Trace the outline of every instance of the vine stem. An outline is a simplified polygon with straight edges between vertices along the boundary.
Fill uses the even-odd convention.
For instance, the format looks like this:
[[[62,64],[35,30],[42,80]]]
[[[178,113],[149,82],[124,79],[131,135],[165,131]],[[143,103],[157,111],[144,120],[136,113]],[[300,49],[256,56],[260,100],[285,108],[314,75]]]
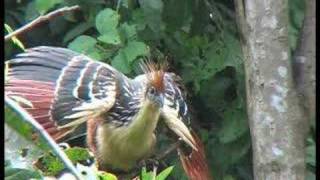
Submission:
[[[83,179],[78,171],[70,160],[67,156],[60,148],[58,145],[51,137],[43,128],[37,121],[35,121],[33,117],[28,113],[17,103],[13,100],[6,96],[5,97],[5,103],[22,118],[22,120],[29,124],[46,140],[47,144],[51,147],[53,151],[57,156],[64,164],[66,168],[70,170],[72,174],[74,174],[77,179],[81,180]]]
[[[11,38],[19,35],[31,29],[35,26],[45,21],[47,21],[53,18],[64,14],[71,11],[78,10],[80,9],[80,6],[76,5],[74,6],[68,7],[64,7],[51,12],[45,15],[41,16],[40,16],[29,23],[16,30],[11,33],[7,34],[5,37],[5,41],[7,41],[11,39]]]

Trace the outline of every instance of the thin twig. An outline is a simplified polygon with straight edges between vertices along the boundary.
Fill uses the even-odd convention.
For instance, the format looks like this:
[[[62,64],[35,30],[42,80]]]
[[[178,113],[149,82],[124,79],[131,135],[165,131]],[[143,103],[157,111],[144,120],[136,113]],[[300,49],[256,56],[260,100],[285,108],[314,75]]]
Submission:
[[[158,161],[163,159],[169,154],[173,151],[178,148],[178,147],[181,143],[180,139],[179,141],[176,142],[170,145],[169,148],[168,148],[163,152],[161,154],[157,155],[155,159],[158,160]]]
[[[64,164],[66,168],[68,168],[71,172],[73,174],[79,179],[82,179],[81,176],[70,160],[67,156],[60,148],[50,136],[43,128],[40,124],[35,121],[33,117],[29,114],[20,106],[14,101],[8,97],[6,95],[5,99],[5,103],[14,111],[19,115],[21,116],[24,121],[32,126],[46,141],[53,151],[57,156],[57,157],[61,159],[61,160]]]
[[[80,9],[80,6],[76,5],[74,6],[68,7],[64,7],[51,12],[50,13],[46,15],[40,16],[34,20],[24,26],[5,36],[5,41],[7,41],[11,39],[13,37],[17,36],[22,33],[31,29],[38,24],[43,23],[41,22],[47,21],[53,18],[64,14],[67,12],[68,12]]]

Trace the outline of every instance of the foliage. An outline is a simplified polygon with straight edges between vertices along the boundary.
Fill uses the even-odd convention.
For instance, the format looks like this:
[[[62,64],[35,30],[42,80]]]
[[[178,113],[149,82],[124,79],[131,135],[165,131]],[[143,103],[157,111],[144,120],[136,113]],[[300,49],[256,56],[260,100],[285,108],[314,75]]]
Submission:
[[[154,172],[150,171],[152,172],[147,172],[146,168],[145,167],[143,168],[142,169],[140,177],[141,180],[154,180],[152,179],[159,180],[165,180],[169,175],[173,169],[173,166],[169,166],[171,167],[168,167],[162,171],[157,175],[155,176],[154,174]],[[154,179],[154,175],[155,177]]]
[[[40,179],[42,177],[40,173],[38,171],[26,170],[28,169],[15,168],[11,167],[11,163],[9,161],[5,161],[5,180],[9,180],[24,179],[32,179],[32,178],[36,179]]]
[[[98,61],[109,63],[117,69],[129,76],[133,77],[139,73],[138,63],[145,58],[150,58],[160,62],[166,59],[169,63],[169,70],[181,76],[187,89],[189,104],[193,117],[193,127],[200,133],[205,145],[208,159],[214,179],[253,179],[250,135],[246,113],[245,88],[242,55],[235,20],[235,12],[233,8],[233,1],[211,0],[194,1],[190,0],[113,0],[109,1],[97,0],[86,1],[82,0],[69,0],[65,1],[57,0],[25,0],[17,2],[6,0],[5,22],[14,30],[40,15],[54,9],[68,5],[80,4],[81,12],[67,14],[42,25],[21,36],[21,40],[26,48],[41,45],[53,45],[66,47],[85,54]],[[289,35],[292,52],[295,48],[298,35],[302,23],[304,7],[299,0],[289,0],[290,20]],[[170,178],[179,179],[186,179],[179,161],[175,156],[169,156],[166,163],[176,166]],[[6,45],[6,59],[17,53],[17,47],[11,43]],[[314,153],[310,142],[307,149],[308,162],[313,168]],[[158,145],[163,147],[167,142],[162,141]],[[311,174],[315,172],[311,169]]]
[[[12,39],[11,39],[13,43],[23,50],[25,49],[24,45],[22,44],[20,40],[19,41],[16,37],[12,37]],[[8,25],[6,24],[4,25],[7,32],[8,33],[9,33],[13,32],[12,28]]]
[[[37,168],[39,168],[45,175],[52,176],[59,174],[64,168],[64,166],[62,162],[55,156],[51,153],[49,153],[38,159],[36,164]],[[74,147],[72,148],[66,149],[65,152],[66,154],[69,158],[74,164],[84,162],[92,158],[89,153],[87,149],[78,147]]]

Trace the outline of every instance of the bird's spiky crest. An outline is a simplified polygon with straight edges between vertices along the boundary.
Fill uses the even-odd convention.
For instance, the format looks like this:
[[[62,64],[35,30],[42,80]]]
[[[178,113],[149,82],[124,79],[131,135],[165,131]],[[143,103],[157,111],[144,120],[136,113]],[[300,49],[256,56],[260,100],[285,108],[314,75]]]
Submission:
[[[148,83],[155,87],[155,88],[161,92],[164,91],[165,87],[164,86],[164,76],[167,66],[168,65],[164,62],[165,63],[160,63],[158,64],[149,60],[145,60],[140,64],[141,68],[145,74],[146,74],[148,79]]]

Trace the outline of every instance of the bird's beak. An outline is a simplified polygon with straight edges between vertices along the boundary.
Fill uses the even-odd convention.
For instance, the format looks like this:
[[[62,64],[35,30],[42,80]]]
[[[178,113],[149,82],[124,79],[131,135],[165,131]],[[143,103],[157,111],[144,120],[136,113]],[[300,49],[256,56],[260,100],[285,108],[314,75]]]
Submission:
[[[159,106],[160,107],[162,108],[164,103],[164,96],[162,93],[157,96],[156,95],[154,101],[155,99],[155,101]]]
[[[183,122],[184,121],[180,120],[175,114],[177,113],[172,109],[170,108],[166,108],[166,113],[164,113],[165,118],[165,122],[169,128],[173,131],[186,143],[191,146],[194,150],[198,151],[195,140],[191,134],[191,133],[187,127]]]

